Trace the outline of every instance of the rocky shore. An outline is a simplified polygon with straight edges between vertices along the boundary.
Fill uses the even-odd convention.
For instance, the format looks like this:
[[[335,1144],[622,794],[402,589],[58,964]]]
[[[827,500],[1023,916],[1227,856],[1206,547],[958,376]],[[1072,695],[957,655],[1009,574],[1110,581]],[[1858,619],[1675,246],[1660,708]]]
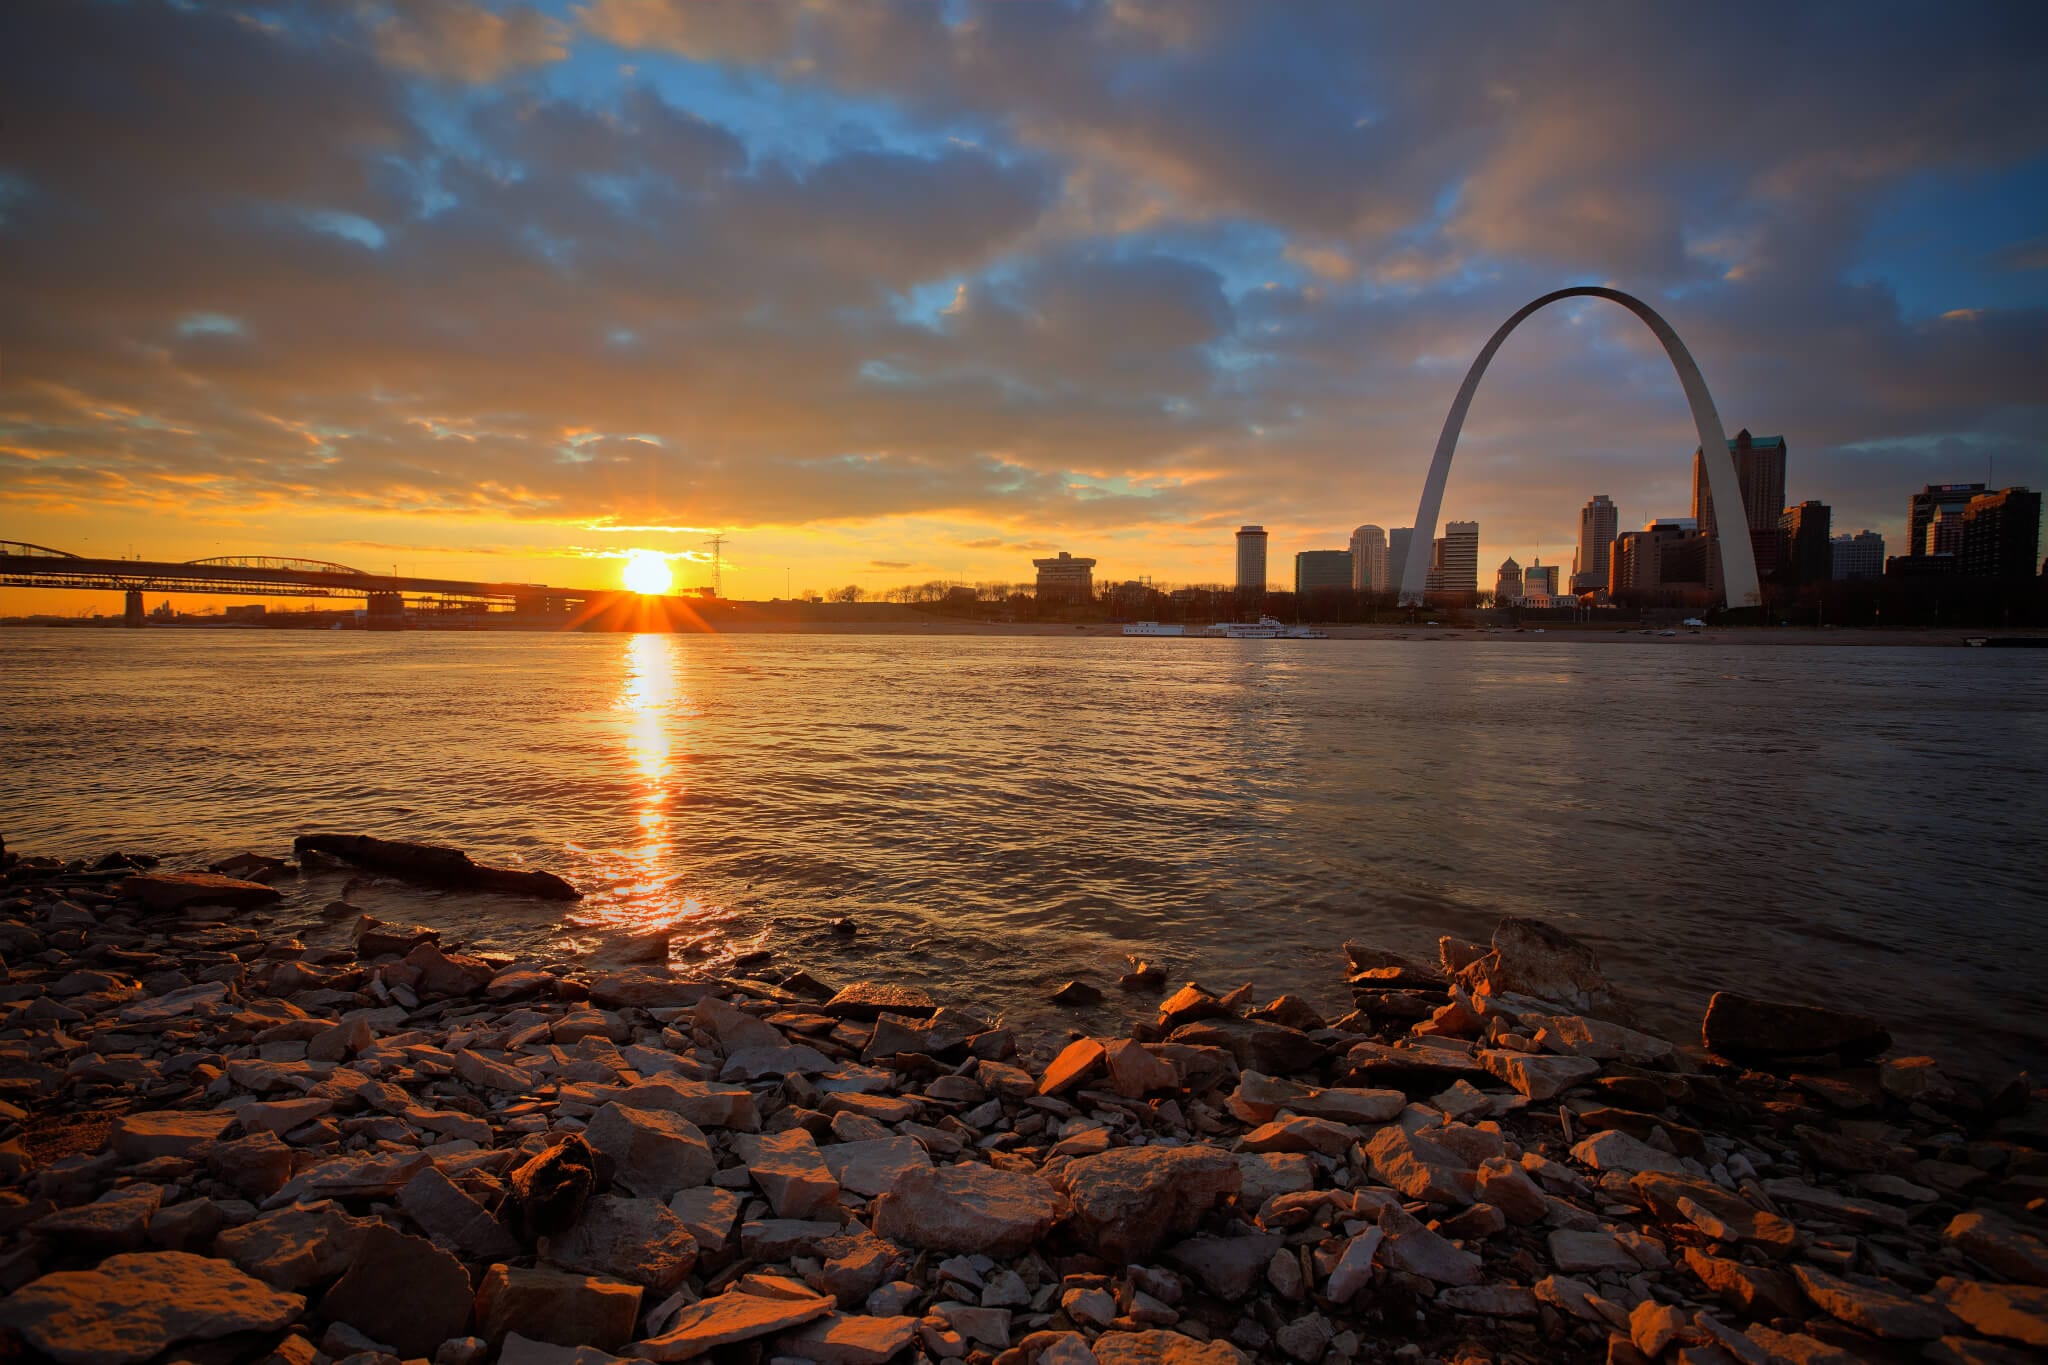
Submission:
[[[1485,946],[1446,940],[1431,964],[1352,944],[1313,971],[1345,972],[1357,1009],[1327,1020],[1289,993],[1178,988],[1139,968],[1118,985],[1158,997],[1158,1017],[1124,1037],[1077,1037],[1042,1048],[967,1007],[878,983],[689,979],[655,966],[608,973],[467,954],[428,926],[379,922],[337,902],[353,948],[313,948],[265,926],[290,863],[253,854],[198,875],[117,853],[90,865],[0,854],[0,1358],[83,1364],[605,1365],[609,1360],[1030,1365],[1379,1361],[2018,1362],[2048,1351],[2048,1095],[2026,1080],[1966,1085],[1926,1058],[1893,1057],[1881,1022],[1822,1003],[1715,996],[1695,1040],[1642,1032],[1588,950],[1547,924],[1510,918]]]

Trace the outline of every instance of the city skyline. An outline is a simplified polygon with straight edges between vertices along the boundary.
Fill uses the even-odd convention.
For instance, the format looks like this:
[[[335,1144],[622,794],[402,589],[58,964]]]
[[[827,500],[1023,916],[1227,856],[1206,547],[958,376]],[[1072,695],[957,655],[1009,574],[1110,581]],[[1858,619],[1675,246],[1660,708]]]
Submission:
[[[98,555],[306,554],[380,570],[555,582],[613,583],[629,550],[672,556],[684,587],[711,578],[704,539],[723,531],[728,595],[938,578],[1017,580],[1031,558],[1076,544],[1134,576],[1228,581],[1227,530],[1258,521],[1280,551],[1345,545],[1352,525],[1405,526],[1457,370],[1514,303],[1573,281],[1611,283],[1664,309],[1695,350],[1731,426],[1785,433],[1838,522],[1903,539],[1893,489],[1960,480],[2048,486],[2048,405],[2037,383],[2048,318],[2038,80],[2041,15],[2007,7],[1960,25],[1928,11],[1866,29],[1847,11],[1495,12],[1481,45],[1455,16],[1308,7],[1287,26],[1227,3],[1166,17],[1147,5],[751,7],[738,27],[718,7],[631,0],[508,6],[433,0],[328,7],[94,6],[23,0],[2,17],[0,237],[20,283],[0,427],[0,514],[7,537]],[[1686,507],[1685,407],[1629,320],[1575,305],[1536,318],[1506,346],[1476,407],[1445,510],[1484,527],[1479,559],[1569,560],[1571,518],[1589,488],[1673,513]],[[1650,75],[1672,49],[1735,67],[1760,46],[1800,75],[1715,112],[1676,104]],[[148,145],[107,137],[101,90],[125,90]],[[1054,101],[1033,84],[1052,52],[1073,75]],[[1412,79],[1456,54],[1459,82]]]

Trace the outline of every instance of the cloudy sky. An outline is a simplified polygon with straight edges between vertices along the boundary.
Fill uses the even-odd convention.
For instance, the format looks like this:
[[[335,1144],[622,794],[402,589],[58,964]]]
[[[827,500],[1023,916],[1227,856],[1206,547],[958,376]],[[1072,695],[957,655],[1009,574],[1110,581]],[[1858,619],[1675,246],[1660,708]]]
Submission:
[[[1106,578],[1226,580],[1238,523],[1269,526],[1276,583],[1298,549],[1341,546],[1354,524],[1409,525],[1444,409],[1485,335],[1524,301],[1565,284],[1611,284],[1663,309],[1701,362],[1727,428],[1787,437],[1790,497],[1832,502],[1836,529],[1899,530],[1908,491],[1929,480],[2048,481],[2048,6],[2023,4],[1285,5],[1178,0],[996,4],[686,0],[290,2],[8,0],[0,26],[0,536],[95,554],[303,554],[372,568],[573,583],[610,583],[627,547],[694,553],[713,530],[729,534],[729,595],[953,578],[1018,581],[1049,547],[1097,556]],[[1474,404],[1444,514],[1482,522],[1482,560],[1569,561],[1576,509],[1594,491],[1616,497],[1626,526],[1688,510],[1691,425],[1676,382],[1646,330],[1616,307],[1596,302],[1541,313],[1511,339]]]

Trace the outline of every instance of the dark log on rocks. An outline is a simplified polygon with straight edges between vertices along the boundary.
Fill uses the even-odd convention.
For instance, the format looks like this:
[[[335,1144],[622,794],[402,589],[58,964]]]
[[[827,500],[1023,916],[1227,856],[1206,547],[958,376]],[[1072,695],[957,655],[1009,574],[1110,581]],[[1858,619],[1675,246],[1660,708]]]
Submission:
[[[462,850],[355,835],[313,834],[296,837],[293,850],[302,858],[308,853],[321,854],[397,878],[456,889],[503,892],[554,900],[579,900],[583,894],[557,875],[548,872],[493,868],[476,864]]]

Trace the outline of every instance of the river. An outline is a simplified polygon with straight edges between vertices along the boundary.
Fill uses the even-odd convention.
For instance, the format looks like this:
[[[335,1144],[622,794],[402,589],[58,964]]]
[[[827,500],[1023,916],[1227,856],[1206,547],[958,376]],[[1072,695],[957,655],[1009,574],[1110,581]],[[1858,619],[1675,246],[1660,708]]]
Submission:
[[[1439,932],[1483,939],[1503,912],[1546,916],[1586,940],[1652,1017],[1683,1031],[1713,988],[1731,987],[1877,1012],[1903,1041],[1966,1065],[2043,1065],[2048,1025],[2037,991],[2048,959],[2048,659],[2034,651],[1447,640],[1228,641],[1175,639],[308,633],[282,631],[15,629],[0,637],[0,828],[13,850],[88,856],[125,846],[192,866],[246,848],[282,855],[299,831],[360,832],[457,844],[479,858],[559,871],[590,893],[574,908],[372,884],[353,897],[376,913],[425,921],[478,948],[558,960],[646,927],[673,927],[718,971],[740,950],[772,950],[764,976],[803,966],[822,980],[901,979],[1025,1023],[1109,1028],[1142,1006],[1112,985],[1132,954],[1221,990],[1244,981],[1343,1007],[1340,943],[1347,937],[1429,956]],[[293,885],[280,923],[322,943],[343,931],[317,914],[344,880],[328,875]],[[1047,1005],[1050,989],[1075,976],[1105,987],[1106,1005],[1077,1015]]]

